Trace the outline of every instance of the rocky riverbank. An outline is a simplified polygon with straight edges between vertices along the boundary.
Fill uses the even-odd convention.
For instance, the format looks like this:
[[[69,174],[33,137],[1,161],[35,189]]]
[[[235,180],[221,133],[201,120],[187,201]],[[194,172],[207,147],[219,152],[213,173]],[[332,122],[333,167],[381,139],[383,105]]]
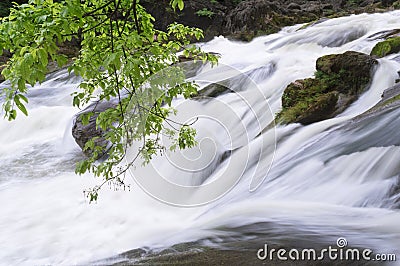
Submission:
[[[161,29],[165,29],[171,23],[175,21],[189,26],[198,27],[204,30],[205,34],[204,40],[209,40],[215,36],[222,35],[241,40],[248,41],[257,36],[278,32],[282,27],[301,23],[305,23],[314,21],[324,17],[337,17],[352,14],[381,12],[400,8],[400,1],[386,0],[343,0],[339,1],[335,0],[320,1],[304,0],[293,0],[289,1],[279,0],[272,1],[258,0],[193,0],[185,1],[185,8],[180,12],[174,12],[169,6],[169,0],[154,1],[146,0],[141,3],[156,19],[156,26]]]
[[[255,37],[277,32],[283,27],[303,23],[312,22],[324,17],[337,17],[351,14],[383,12],[400,8],[400,1],[390,0],[329,0],[325,1],[313,0],[293,0],[289,1],[279,0],[272,1],[258,0],[186,0],[183,11],[174,12],[170,6],[170,0],[162,0],[158,1],[148,0],[144,0],[140,2],[146,9],[150,13],[154,16],[156,27],[160,29],[165,30],[170,23],[177,22],[189,26],[201,28],[204,32],[204,41],[210,40],[215,36],[221,35],[244,41],[249,41]],[[9,59],[11,55],[6,53],[0,56],[0,73]],[[5,1],[3,11],[0,16],[7,15],[6,9],[10,7],[9,1]],[[61,48],[75,51],[76,46],[71,44]],[[5,81],[1,74],[0,74],[0,82]],[[24,3],[27,1],[21,0],[16,3]]]

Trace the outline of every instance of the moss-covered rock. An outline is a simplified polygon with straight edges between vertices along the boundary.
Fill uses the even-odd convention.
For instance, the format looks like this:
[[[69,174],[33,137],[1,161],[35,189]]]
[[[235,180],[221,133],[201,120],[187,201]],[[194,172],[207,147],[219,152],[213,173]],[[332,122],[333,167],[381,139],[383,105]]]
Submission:
[[[325,80],[316,78],[315,79],[310,78],[302,80],[298,80],[288,85],[282,98],[282,103],[283,111],[278,114],[278,122],[285,124],[290,123],[294,123],[309,124],[329,118],[331,114],[335,111],[335,107],[338,101],[339,96],[339,92],[335,91],[328,91],[330,88],[328,84]]]
[[[282,97],[282,110],[277,116],[277,122],[285,124],[294,123],[309,124],[330,118],[341,112],[357,99],[360,94],[367,88],[371,78],[371,72],[377,61],[368,55],[350,51],[343,54],[328,55],[322,57],[317,60],[315,78],[311,78],[295,81],[287,86]]]
[[[353,51],[348,51],[342,54],[337,54],[324,56],[318,59],[316,63],[316,70],[317,68],[316,79],[325,80],[324,84],[330,87],[329,90],[335,90],[345,94],[358,95],[363,92],[366,86],[370,81],[371,75],[371,71],[374,65],[378,62],[370,56],[365,54]]]
[[[383,57],[390,54],[399,53],[400,51],[400,37],[398,36],[396,36],[383,41],[376,44],[374,47],[371,52],[371,55],[379,57]]]

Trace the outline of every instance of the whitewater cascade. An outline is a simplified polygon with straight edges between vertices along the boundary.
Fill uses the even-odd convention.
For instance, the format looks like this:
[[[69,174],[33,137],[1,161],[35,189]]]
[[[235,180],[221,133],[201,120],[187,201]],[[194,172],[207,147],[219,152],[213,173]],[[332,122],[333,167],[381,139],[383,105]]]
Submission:
[[[194,101],[187,110],[205,112],[210,116],[217,116],[221,123],[205,121],[194,124],[203,140],[199,148],[185,154],[195,160],[200,158],[200,163],[192,165],[198,170],[189,179],[165,158],[157,158],[152,164],[171,181],[183,185],[197,184],[209,181],[213,174],[224,171],[239,181],[227,194],[209,204],[191,208],[180,208],[157,201],[133,182],[130,191],[103,190],[97,203],[89,205],[83,195],[83,190],[96,185],[98,181],[88,175],[79,177],[74,174],[74,165],[83,155],[71,136],[72,119],[79,110],[73,107],[71,94],[78,86],[80,79],[71,76],[64,70],[49,75],[44,83],[29,89],[29,117],[18,116],[16,121],[0,121],[0,265],[83,264],[114,256],[128,250],[145,246],[156,249],[180,243],[215,237],[220,238],[235,233],[238,240],[241,236],[234,228],[266,223],[274,225],[268,230],[260,228],[260,234],[270,234],[271,240],[280,238],[292,241],[307,238],[311,241],[315,238],[321,243],[334,244],[339,235],[345,237],[352,245],[371,248],[375,251],[390,252],[400,254],[400,229],[399,194],[393,193],[400,182],[400,110],[383,114],[375,119],[353,125],[352,119],[375,105],[380,99],[383,91],[395,83],[400,65],[394,54],[380,59],[369,90],[345,112],[334,118],[306,126],[296,124],[269,129],[268,125],[281,107],[281,97],[286,86],[295,80],[313,76],[317,58],[350,50],[369,53],[378,40],[372,40],[367,37],[381,31],[400,28],[400,11],[379,14],[364,14],[328,20],[304,29],[299,25],[285,28],[279,33],[256,38],[251,43],[241,43],[218,37],[201,45],[204,50],[221,54],[220,66],[213,69],[205,67],[193,78],[203,87],[210,81],[216,82],[230,79],[233,87],[248,99],[247,105],[234,93],[224,94],[211,101]],[[177,158],[173,160],[187,166],[188,158]],[[237,73],[246,73],[256,84],[246,82],[246,77]],[[254,172],[268,174],[259,176],[254,179]],[[143,177],[149,172],[145,169],[140,170]],[[178,99],[174,104],[179,105],[182,100]],[[245,159],[247,164],[240,166]]]

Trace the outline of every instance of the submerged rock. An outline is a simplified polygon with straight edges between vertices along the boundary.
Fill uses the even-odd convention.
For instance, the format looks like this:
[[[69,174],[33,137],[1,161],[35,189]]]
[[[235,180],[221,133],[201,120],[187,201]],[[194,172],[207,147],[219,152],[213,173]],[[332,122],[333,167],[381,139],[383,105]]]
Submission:
[[[212,97],[216,97],[227,93],[233,92],[229,87],[220,83],[212,83],[207,86],[199,91],[195,97],[196,99],[200,99]]]
[[[400,29],[393,29],[391,30],[381,31],[373,34],[369,36],[368,35],[368,40],[374,41],[373,40],[385,39],[396,36],[400,34]]]
[[[385,90],[382,95],[382,99],[373,107],[371,108],[367,111],[353,119],[353,122],[358,122],[369,117],[375,117],[381,114],[381,113],[389,111],[400,108],[400,84],[397,84],[392,87]]]
[[[287,86],[282,97],[282,105],[283,109],[277,116],[277,122],[285,124],[292,123],[300,123],[305,125],[324,120],[333,117],[342,112],[362,94],[367,89],[371,79],[371,73],[377,61],[370,56],[359,52],[349,51],[343,54],[338,54],[323,56],[317,60],[315,78],[311,78],[295,81]]]
[[[270,62],[265,65],[249,70],[245,72],[237,71],[236,75],[216,83],[212,83],[199,90],[197,94],[195,95],[195,99],[201,100],[202,99],[206,99],[210,97],[217,97],[229,93],[237,93],[246,90],[257,89],[257,84],[266,80],[271,77],[276,70],[276,62]]]

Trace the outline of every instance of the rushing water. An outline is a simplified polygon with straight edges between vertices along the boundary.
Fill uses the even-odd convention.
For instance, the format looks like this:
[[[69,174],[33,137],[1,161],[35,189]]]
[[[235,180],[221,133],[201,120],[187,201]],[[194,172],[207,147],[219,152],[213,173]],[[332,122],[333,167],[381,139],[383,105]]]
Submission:
[[[232,42],[220,36],[202,46],[204,50],[222,54],[221,66],[214,69],[204,68],[193,80],[219,81],[230,79],[230,86],[251,102],[247,106],[232,93],[219,96],[222,107],[214,101],[192,102],[192,109],[219,115],[218,119],[228,128],[228,132],[221,130],[218,125],[199,121],[195,126],[200,134],[212,139],[218,163],[209,164],[191,180],[157,157],[157,167],[174,182],[185,184],[199,184],[219,171],[244,171],[238,184],[223,197],[207,205],[193,208],[179,208],[159,202],[144,192],[134,182],[130,191],[103,190],[97,203],[89,205],[83,195],[83,190],[97,183],[90,175],[79,177],[74,174],[74,163],[83,158],[70,133],[73,116],[80,110],[72,107],[71,93],[76,89],[80,80],[63,71],[50,75],[46,82],[31,89],[29,93],[29,118],[21,116],[14,122],[0,121],[0,264],[36,265],[41,264],[82,264],[113,256],[137,247],[161,248],[184,242],[233,236],[237,239],[245,239],[248,232],[266,236],[269,240],[304,241],[333,244],[338,237],[345,237],[352,246],[368,247],[376,251],[400,254],[400,220],[398,191],[400,168],[400,112],[395,110],[354,124],[351,119],[367,110],[379,101],[383,91],[394,84],[400,65],[392,56],[380,59],[370,89],[356,102],[338,117],[307,126],[294,125],[280,126],[273,130],[266,128],[272,120],[268,113],[280,111],[280,99],[285,87],[294,80],[312,76],[315,70],[315,61],[319,56],[352,50],[369,53],[377,41],[367,37],[380,31],[400,28],[400,11],[382,14],[360,15],[329,20],[305,29],[300,26],[289,27],[276,34],[257,38],[249,43]],[[227,106],[245,127],[248,140],[241,141],[241,131],[235,131],[236,120],[225,113]],[[254,192],[249,191],[255,172],[266,178]],[[270,150],[272,130],[276,138],[276,151]],[[245,72],[258,86],[248,82],[237,71]],[[260,141],[266,142],[261,153],[257,153]],[[251,155],[245,158],[242,151],[247,147]],[[237,165],[246,158],[248,164],[242,168]],[[233,143],[225,143],[228,137],[232,137]]]

